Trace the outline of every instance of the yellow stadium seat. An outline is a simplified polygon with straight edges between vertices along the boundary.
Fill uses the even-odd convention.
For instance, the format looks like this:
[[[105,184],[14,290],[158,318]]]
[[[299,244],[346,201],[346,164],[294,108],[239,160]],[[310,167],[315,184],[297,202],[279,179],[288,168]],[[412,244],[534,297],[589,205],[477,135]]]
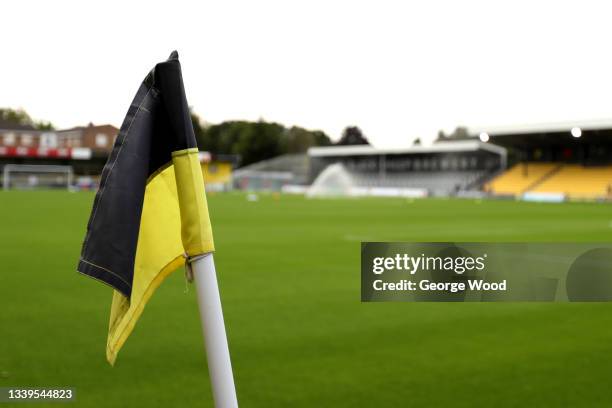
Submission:
[[[564,165],[562,169],[533,188],[529,191],[538,192],[563,193],[572,198],[597,198],[610,196],[610,189],[612,189],[612,166],[587,167],[579,165]]]
[[[536,183],[558,170],[560,165],[557,163],[530,163],[520,163],[512,167],[489,182],[485,187],[486,190],[496,194],[507,194],[518,195],[523,193]]]

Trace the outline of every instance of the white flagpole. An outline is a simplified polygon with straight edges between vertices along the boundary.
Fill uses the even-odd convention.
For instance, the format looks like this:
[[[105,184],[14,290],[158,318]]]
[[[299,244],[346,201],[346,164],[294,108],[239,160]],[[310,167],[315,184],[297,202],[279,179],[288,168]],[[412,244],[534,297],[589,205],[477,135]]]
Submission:
[[[198,257],[191,262],[191,266],[196,286],[198,302],[204,338],[213,395],[216,408],[234,408],[238,406],[228,346],[216,274],[213,256],[212,252],[202,257]]]

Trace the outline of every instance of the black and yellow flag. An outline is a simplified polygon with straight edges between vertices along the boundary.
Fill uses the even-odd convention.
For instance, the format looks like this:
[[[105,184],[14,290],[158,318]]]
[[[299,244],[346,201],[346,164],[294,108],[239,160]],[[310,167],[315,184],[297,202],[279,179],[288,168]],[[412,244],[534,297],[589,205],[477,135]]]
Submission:
[[[107,360],[113,364],[120,349],[133,329],[148,300],[167,275],[184,264],[185,258],[211,252],[214,248],[197,146],[185,94],[178,54],[174,51],[167,61],[157,64],[146,77],[138,90],[122,125],[111,154],[103,170],[99,189],[96,195],[77,270],[114,288],[107,344]]]

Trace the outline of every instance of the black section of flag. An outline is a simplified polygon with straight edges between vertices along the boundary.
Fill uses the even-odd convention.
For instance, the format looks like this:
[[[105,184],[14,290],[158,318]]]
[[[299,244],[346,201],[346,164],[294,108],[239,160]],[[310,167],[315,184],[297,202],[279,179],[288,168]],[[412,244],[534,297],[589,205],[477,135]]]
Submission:
[[[167,61],[157,64],[140,86],[124,120],[111,153],[102,173],[100,186],[95,198],[77,270],[111,286],[127,297],[131,295],[135,259],[142,208],[147,178],[170,163],[172,151],[197,147],[185,94],[178,54],[174,51]]]

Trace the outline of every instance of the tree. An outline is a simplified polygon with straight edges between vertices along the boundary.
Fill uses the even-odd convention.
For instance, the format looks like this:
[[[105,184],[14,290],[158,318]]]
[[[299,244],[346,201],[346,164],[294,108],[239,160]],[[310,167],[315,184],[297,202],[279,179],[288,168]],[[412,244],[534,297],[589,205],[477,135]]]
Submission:
[[[446,135],[444,131],[440,130],[438,133],[438,137],[436,141],[454,139],[465,139],[469,138],[469,133],[467,128],[463,126],[457,126],[453,132],[447,135]]]
[[[293,126],[285,132],[285,134],[281,141],[281,150],[285,153],[305,153],[310,147],[317,146],[327,146],[332,144],[332,143],[328,136],[322,131],[311,131],[297,126]]]
[[[251,125],[244,126],[244,128],[240,133],[238,140],[233,147],[233,153],[241,154],[241,164],[246,165],[277,156],[282,153],[279,142],[281,137],[284,132],[284,127],[276,123],[270,123],[262,121],[258,121]]]
[[[203,122],[197,114],[191,112],[191,119],[194,131],[195,136],[199,147],[203,150],[210,150],[210,142],[207,137],[207,133],[205,128]]]
[[[363,134],[360,128],[356,126],[347,126],[344,130],[340,139],[336,144],[339,145],[368,145],[370,144]]]
[[[417,137],[413,142],[413,146],[420,146],[422,144],[421,139]]]
[[[34,124],[34,128],[38,130],[55,130],[55,126],[49,121],[35,121]]]
[[[0,108],[0,123],[3,123],[16,126],[21,127],[39,130],[53,130],[54,128],[53,123],[46,121],[37,121],[33,120],[30,116],[25,110],[21,109],[4,108]]]
[[[191,114],[194,131],[199,148],[215,154],[236,154],[241,156],[241,164],[245,165],[288,153],[305,153],[309,147],[331,145],[332,143],[328,136],[322,131],[312,131],[295,126],[288,129],[281,124],[260,120],[256,122],[244,121],[229,121],[210,125],[203,122],[196,113]]]
[[[333,144],[330,138],[322,131],[317,130],[310,132],[313,134],[314,138],[314,146],[329,146]]]

